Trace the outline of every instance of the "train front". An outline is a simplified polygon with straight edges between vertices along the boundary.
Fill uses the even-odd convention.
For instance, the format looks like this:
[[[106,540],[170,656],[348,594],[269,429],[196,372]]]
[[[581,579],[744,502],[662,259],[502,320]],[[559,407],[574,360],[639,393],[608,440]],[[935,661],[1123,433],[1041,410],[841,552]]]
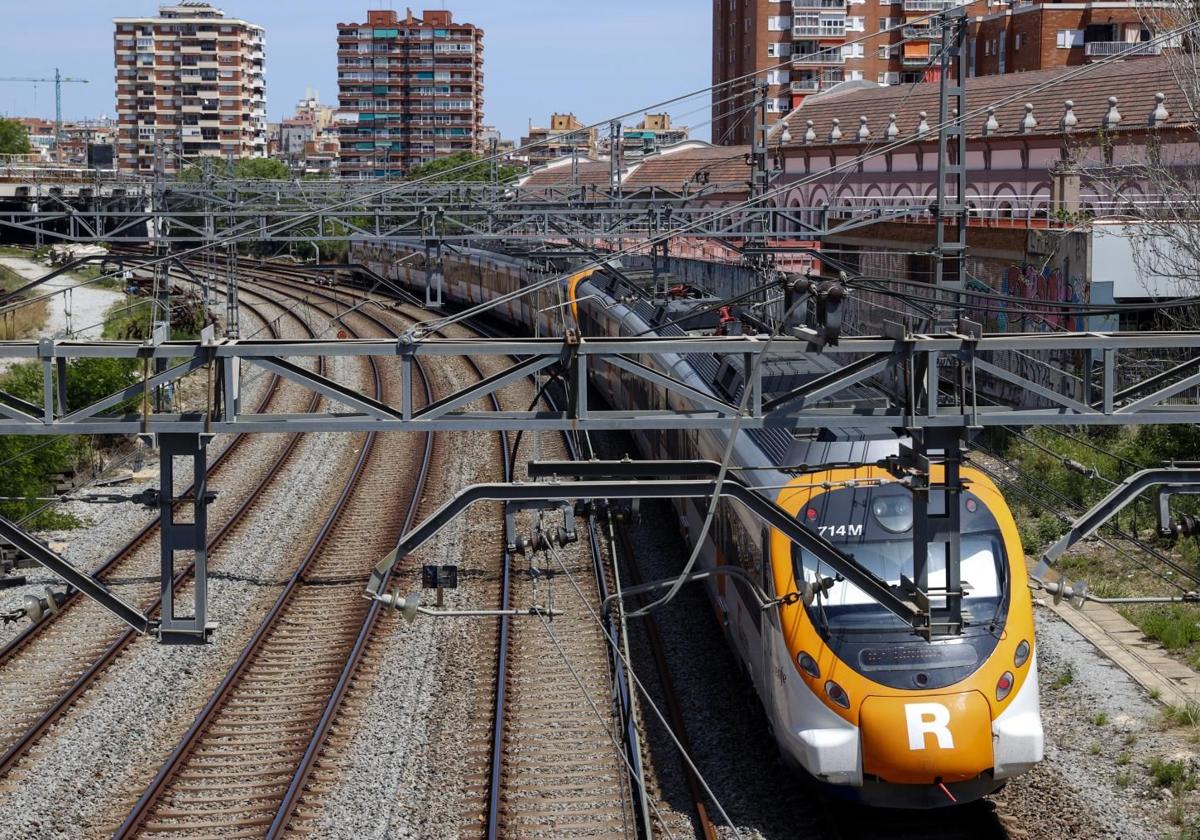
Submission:
[[[803,581],[816,582],[817,598],[783,607],[778,618],[782,637],[774,639],[772,713],[784,753],[817,778],[872,805],[913,808],[946,806],[983,797],[1041,760],[1043,748],[1031,602],[1021,546],[1011,514],[996,488],[980,474],[964,469],[969,490],[961,494],[961,563],[963,632],[955,637],[927,641],[869,596],[777,531],[771,535],[772,571],[777,592],[796,592]],[[876,466],[802,476],[794,480],[778,497],[783,508],[891,585],[915,579],[912,541],[913,501],[911,492]],[[941,543],[929,545],[928,576],[932,607],[944,606],[944,598],[933,594],[946,585],[945,550]]]

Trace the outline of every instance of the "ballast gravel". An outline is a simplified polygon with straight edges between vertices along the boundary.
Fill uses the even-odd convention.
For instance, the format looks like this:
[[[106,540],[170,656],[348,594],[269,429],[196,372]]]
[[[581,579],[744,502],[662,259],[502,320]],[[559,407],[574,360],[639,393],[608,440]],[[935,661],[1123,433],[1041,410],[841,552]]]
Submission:
[[[0,785],[0,812],[10,816],[0,824],[0,838],[41,836],[90,837],[109,835],[185,731],[243,647],[317,531],[336,498],[329,488],[343,485],[361,437],[332,434],[306,435],[285,471],[220,550],[210,555],[210,614],[219,626],[210,646],[163,647],[147,637],[136,640],[113,665],[101,684],[86,693]],[[361,371],[350,358],[337,361],[330,374],[341,381],[360,384]]]

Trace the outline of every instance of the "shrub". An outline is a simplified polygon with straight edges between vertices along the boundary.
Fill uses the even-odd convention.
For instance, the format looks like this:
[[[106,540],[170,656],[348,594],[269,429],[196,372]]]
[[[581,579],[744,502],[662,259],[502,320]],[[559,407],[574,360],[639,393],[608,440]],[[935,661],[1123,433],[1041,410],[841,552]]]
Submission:
[[[1195,788],[1195,779],[1184,762],[1180,760],[1165,760],[1160,757],[1153,757],[1149,766],[1151,777],[1157,786],[1178,791],[1187,791]]]

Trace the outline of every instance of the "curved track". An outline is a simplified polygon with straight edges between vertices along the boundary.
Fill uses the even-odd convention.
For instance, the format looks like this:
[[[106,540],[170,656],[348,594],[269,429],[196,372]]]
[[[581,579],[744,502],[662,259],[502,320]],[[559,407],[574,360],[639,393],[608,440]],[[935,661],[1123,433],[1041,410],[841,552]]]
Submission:
[[[60,610],[39,624],[29,626],[0,652],[0,693],[20,698],[4,702],[7,710],[0,727],[0,774],[7,772],[101,675],[139,635],[131,629],[121,628],[114,639],[97,631],[101,627],[123,628],[94,605],[76,593],[70,595]],[[145,579],[126,594],[147,610],[155,610],[161,601],[155,576],[158,564],[157,520],[142,528],[128,543],[101,565],[97,572],[103,579]],[[208,552],[214,556],[235,531],[255,503],[295,452],[299,436],[293,435],[266,468],[240,503],[235,499],[224,500],[224,507],[234,508],[208,544]],[[246,446],[244,437],[237,437],[210,466],[210,487],[225,469],[245,469],[238,456]],[[275,404],[279,395],[279,381],[273,377],[259,408],[264,409]],[[174,584],[178,588],[191,573],[190,565],[177,574]],[[308,410],[316,410],[319,400],[309,399]],[[269,318],[262,319],[276,335]]]

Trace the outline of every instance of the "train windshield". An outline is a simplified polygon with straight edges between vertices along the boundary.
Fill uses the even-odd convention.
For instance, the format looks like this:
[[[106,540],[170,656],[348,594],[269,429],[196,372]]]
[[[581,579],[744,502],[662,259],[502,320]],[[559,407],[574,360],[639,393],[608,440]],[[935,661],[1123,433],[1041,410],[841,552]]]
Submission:
[[[889,486],[870,488],[842,488],[818,495],[799,514],[806,527],[822,535],[876,576],[893,586],[900,586],[902,577],[915,581],[912,523],[913,510],[911,493],[902,487]],[[989,624],[1006,602],[1006,558],[997,521],[978,497],[966,491],[961,494],[960,578],[964,589],[963,610],[965,629]],[[832,632],[846,632],[904,629],[904,623],[855,585],[843,579],[811,553],[793,545],[792,558],[797,581],[831,578],[835,582],[809,609],[815,624]],[[936,541],[929,546],[928,581],[933,608],[946,605],[936,591],[946,585],[945,544]],[[931,495],[930,514],[942,514]]]
[[[904,625],[862,590],[848,581],[838,579],[831,569],[807,551],[795,548],[796,576],[808,580],[830,577],[836,581],[814,608],[819,622],[832,630],[880,628],[885,629]],[[960,572],[964,590],[964,611],[978,618],[982,610],[988,613],[982,620],[990,618],[1003,595],[1003,554],[997,534],[990,533],[962,534]],[[902,575],[910,580],[914,579],[912,539],[908,538],[878,541],[858,541],[848,544],[842,540],[831,540],[871,572],[888,583],[899,586]],[[943,544],[930,544],[928,565],[929,588],[933,590],[946,585],[945,551]],[[944,606],[944,598],[931,597],[931,606]]]

